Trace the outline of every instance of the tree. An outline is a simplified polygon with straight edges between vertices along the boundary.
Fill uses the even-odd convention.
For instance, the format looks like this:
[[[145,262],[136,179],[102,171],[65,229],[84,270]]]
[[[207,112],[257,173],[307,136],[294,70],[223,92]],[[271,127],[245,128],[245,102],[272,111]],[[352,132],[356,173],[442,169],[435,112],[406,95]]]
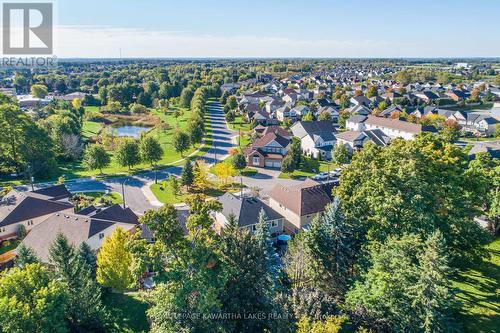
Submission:
[[[493,79],[493,84],[497,85],[495,86],[500,86],[500,73],[496,75]]]
[[[331,120],[332,118],[330,113],[326,112],[322,112],[318,117],[318,121]]]
[[[235,116],[234,112],[231,111],[226,114],[226,119],[229,123],[233,123],[235,120]]]
[[[115,229],[110,237],[105,238],[97,257],[97,282],[105,287],[109,287],[119,291],[125,290],[132,282],[132,275],[129,269],[132,262],[132,256],[126,249],[125,245],[129,237],[125,231],[119,227]]]
[[[227,185],[229,178],[234,176],[236,175],[236,171],[232,164],[226,163],[219,163],[214,166],[214,172],[217,177],[221,180],[221,185]]]
[[[293,173],[293,172],[295,169],[295,164],[293,159],[291,155],[289,154],[282,159],[281,166],[281,171],[289,174]]]
[[[265,276],[268,282],[273,288],[277,283],[277,278],[279,271],[278,256],[275,249],[273,245],[273,241],[271,235],[271,226],[269,221],[263,209],[259,213],[259,217],[258,222],[254,236],[260,253],[262,254],[264,263],[266,268],[266,274]]]
[[[182,90],[180,97],[180,106],[185,108],[189,108],[191,104],[191,101],[193,97],[194,93],[193,89],[190,85]]]
[[[233,215],[229,219],[229,224],[222,229],[220,247],[222,266],[225,271],[226,280],[220,296],[220,300],[222,304],[222,312],[238,314],[242,318],[224,322],[227,331],[238,332],[261,332],[269,328],[269,321],[255,320],[245,320],[245,314],[254,314],[265,313],[271,310],[273,285],[269,278],[265,258],[265,254],[259,246],[258,241],[246,230],[240,229]]]
[[[81,258],[76,250],[69,244],[67,239],[63,234],[59,233],[49,249],[49,258],[51,262],[55,267],[55,272],[56,278],[64,283],[68,296],[68,310],[67,315],[70,325],[73,330],[84,331],[96,331],[103,330],[107,325],[107,314],[101,299],[101,290],[93,278],[92,273],[92,268]]]
[[[150,164],[153,167],[157,165],[155,164],[162,159],[164,153],[162,148],[158,140],[153,137],[149,136],[142,138],[139,146],[139,151],[142,162],[143,161]]]
[[[233,157],[232,162],[232,166],[237,170],[240,172],[244,169],[246,168],[247,164],[246,165],[246,160],[243,154],[238,152]]]
[[[32,248],[27,247],[22,243],[18,246],[17,251],[17,256],[15,262],[16,266],[22,269],[23,268],[30,264],[34,264],[39,262],[39,260],[35,252]]]
[[[306,113],[302,118],[302,122],[303,121],[307,122],[312,121],[314,120],[314,116],[313,116],[312,112],[310,112]]]
[[[334,162],[340,165],[349,163],[349,152],[347,148],[344,144],[338,144],[333,148],[332,158]]]
[[[169,180],[170,186],[175,197],[176,197],[179,195],[180,189],[180,183],[178,179],[178,178],[173,175],[170,175]]]
[[[192,163],[190,159],[186,159],[186,160],[181,176],[181,185],[188,187],[188,188],[193,184],[194,180],[193,167]]]
[[[297,329],[296,333],[337,333],[341,331],[343,324],[349,319],[345,316],[328,316],[325,321],[313,321],[307,317],[302,317],[297,325]]]
[[[103,146],[98,144],[90,145],[86,148],[84,155],[83,163],[86,169],[91,170],[99,169],[100,174],[103,174],[102,169],[106,167],[110,164],[111,160],[109,155]]]
[[[148,210],[144,215],[140,217],[140,223],[146,225],[153,233],[156,239],[170,248],[173,248],[184,241],[184,233],[177,217],[177,211],[173,205],[167,204],[156,210]]]
[[[91,271],[92,279],[96,279],[97,263],[97,258],[95,253],[94,252],[86,242],[82,242],[78,247],[76,251],[77,251],[77,255],[80,261],[81,260],[87,264]]]
[[[23,269],[19,268],[12,268],[9,273],[0,275],[0,314],[0,330],[3,332],[38,332],[49,333],[67,332],[68,328],[66,323],[67,295],[63,284],[59,281],[55,280],[47,268],[40,264],[28,264]]]
[[[126,139],[121,142],[118,146],[116,152],[116,158],[119,165],[124,167],[128,167],[129,170],[140,162],[139,145],[137,141],[133,139]]]
[[[190,119],[188,126],[189,139],[191,144],[197,144],[201,143],[203,138],[204,124],[202,118],[197,117],[194,119]]]
[[[31,95],[37,98],[46,98],[44,97],[48,94],[48,90],[46,86],[44,85],[39,84],[35,84],[31,86]]]
[[[299,138],[294,137],[292,140],[290,151],[290,156],[291,154],[295,167],[295,168],[299,168],[302,161],[302,155],[301,142]]]
[[[440,134],[446,142],[452,143],[458,140],[460,136],[460,133],[461,127],[456,121],[452,120],[446,120],[444,123],[443,127]]]
[[[429,237],[425,243],[418,236],[410,234],[399,237],[389,237],[384,244],[375,244],[370,251],[370,269],[363,275],[362,282],[357,282],[347,295],[347,306],[362,316],[361,320],[373,327],[385,328],[396,332],[432,332],[448,330],[452,327],[448,315],[453,308],[452,295],[449,286],[449,269],[447,265],[445,250],[442,246],[442,239],[438,233]]]
[[[209,169],[207,165],[204,161],[200,160],[199,160],[195,162],[193,170],[194,178],[194,185],[202,192],[209,188],[210,184],[208,180],[208,169]]]
[[[237,101],[235,96],[230,96],[227,100],[227,105],[229,105],[229,108],[232,110],[236,109],[238,105]]]
[[[391,145],[382,149],[372,144],[365,145],[362,151],[354,155],[351,164],[343,169],[342,180],[339,186],[335,188],[335,194],[341,199],[343,211],[348,219],[353,219],[363,230],[362,237],[382,242],[390,235],[402,235],[409,232],[417,232],[426,237],[436,230],[440,230],[450,248],[450,258],[455,265],[463,264],[478,259],[484,255],[483,245],[487,239],[485,233],[473,220],[484,202],[486,194],[480,178],[467,176],[467,157],[461,149],[433,135],[425,134],[413,140],[393,140]]]
[[[175,151],[180,153],[182,157],[183,156],[183,152],[189,149],[190,141],[189,136],[185,133],[179,130],[174,133],[173,138],[173,144]]]

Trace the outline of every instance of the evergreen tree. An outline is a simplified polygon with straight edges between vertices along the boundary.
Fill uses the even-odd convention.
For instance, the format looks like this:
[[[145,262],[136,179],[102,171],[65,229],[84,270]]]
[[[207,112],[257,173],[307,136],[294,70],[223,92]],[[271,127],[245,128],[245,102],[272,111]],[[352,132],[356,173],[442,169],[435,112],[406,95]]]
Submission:
[[[311,280],[314,286],[334,295],[338,297],[342,297],[347,289],[350,276],[350,270],[353,264],[354,248],[353,227],[343,217],[340,207],[340,201],[336,198],[333,203],[326,207],[324,214],[315,218],[311,224],[309,232],[306,233],[304,242],[310,259],[308,264],[311,267],[309,271]]]
[[[450,314],[450,310],[456,305],[454,300],[449,278],[451,273],[451,269],[448,265],[448,257],[443,237],[438,230],[427,239],[424,250],[418,255],[419,265],[419,274],[418,281],[412,289],[414,295],[412,305],[417,311],[420,318],[421,328],[424,332],[433,332],[449,330],[453,325],[453,321]]]
[[[256,239],[248,230],[240,229],[234,217],[229,217],[229,224],[222,229],[220,246],[221,258],[227,279],[219,297],[222,303],[222,313],[236,314],[242,317],[223,321],[227,331],[234,332],[260,332],[269,327],[270,322],[258,320],[246,320],[245,316],[269,312],[271,308],[271,290],[272,286],[268,278],[268,274],[264,255]]]
[[[97,258],[95,253],[94,252],[86,242],[82,242],[78,248],[77,251],[78,257],[87,264],[90,269],[92,274],[92,278],[95,279],[96,275],[97,267]]]
[[[21,243],[22,244],[18,246],[17,251],[17,257],[15,261],[17,267],[22,268],[24,268],[26,265],[31,264],[38,263],[39,261],[34,250],[28,247]]]
[[[181,184],[184,186],[188,187],[188,188],[193,184],[194,180],[193,166],[190,160],[191,159],[186,159],[186,160],[181,176]]]
[[[68,295],[68,320],[71,328],[76,331],[97,331],[102,330],[107,326],[108,320],[106,311],[101,299],[101,290],[92,276],[92,271],[90,266],[68,242],[66,237],[59,233],[49,250],[50,261],[55,265],[56,277],[65,284]]]
[[[278,256],[275,249],[273,245],[273,241],[271,235],[270,228],[270,224],[265,213],[263,209],[259,213],[259,219],[256,230],[254,236],[257,242],[259,249],[260,253],[262,253],[266,267],[266,276],[269,281],[272,285],[276,285],[276,280],[278,276],[279,271],[278,262]]]

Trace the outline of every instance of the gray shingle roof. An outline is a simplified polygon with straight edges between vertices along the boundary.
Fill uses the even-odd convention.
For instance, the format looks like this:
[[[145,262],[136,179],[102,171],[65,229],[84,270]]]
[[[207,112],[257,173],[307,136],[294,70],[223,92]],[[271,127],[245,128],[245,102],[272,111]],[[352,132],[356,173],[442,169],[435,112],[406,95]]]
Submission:
[[[227,193],[217,199],[223,206],[222,214],[227,218],[228,218],[230,214],[234,214],[240,227],[244,227],[258,223],[258,217],[262,208],[266,215],[268,220],[274,220],[283,218],[281,215],[257,198],[239,198],[230,193]]]

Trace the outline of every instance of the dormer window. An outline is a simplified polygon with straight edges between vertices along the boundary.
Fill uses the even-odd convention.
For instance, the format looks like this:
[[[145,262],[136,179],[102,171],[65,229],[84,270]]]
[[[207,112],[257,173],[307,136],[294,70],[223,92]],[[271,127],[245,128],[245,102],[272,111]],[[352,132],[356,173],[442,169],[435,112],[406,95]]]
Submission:
[[[99,233],[99,238],[100,240],[104,238],[105,234],[104,236],[104,233]]]

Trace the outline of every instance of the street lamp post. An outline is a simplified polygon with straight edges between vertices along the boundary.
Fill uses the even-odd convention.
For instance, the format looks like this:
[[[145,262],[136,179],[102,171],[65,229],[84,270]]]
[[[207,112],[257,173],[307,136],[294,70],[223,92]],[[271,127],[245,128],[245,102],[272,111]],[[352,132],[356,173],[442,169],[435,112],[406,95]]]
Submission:
[[[122,183],[121,186],[122,184],[122,193],[123,205],[123,209],[127,208],[126,207],[125,198],[125,192],[124,187],[125,183],[129,180],[128,179],[127,177]]]

